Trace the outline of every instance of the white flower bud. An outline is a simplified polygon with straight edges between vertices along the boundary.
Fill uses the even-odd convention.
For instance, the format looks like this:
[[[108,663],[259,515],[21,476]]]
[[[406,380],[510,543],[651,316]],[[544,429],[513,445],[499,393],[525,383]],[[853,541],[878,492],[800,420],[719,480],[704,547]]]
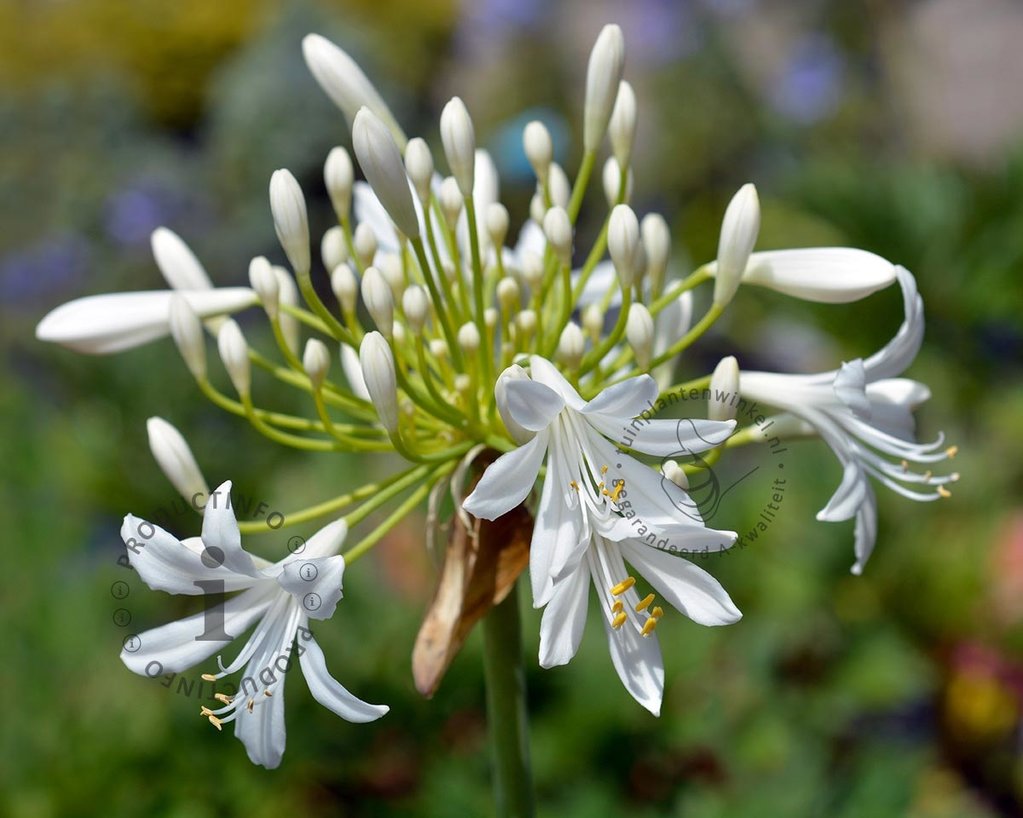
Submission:
[[[212,289],[212,284],[202,264],[188,246],[176,233],[165,227],[159,227],[151,234],[151,248],[156,263],[166,281],[171,289],[186,290]]]
[[[757,238],[760,224],[760,208],[756,187],[748,182],[737,192],[728,205],[723,219],[718,251],[716,279],[713,299],[715,304],[722,306],[731,300],[739,286]]]
[[[402,298],[402,308],[410,328],[417,334],[421,331],[429,314],[430,300],[424,288],[418,285],[412,285],[404,291]]]
[[[334,294],[345,313],[351,313],[355,308],[358,289],[358,283],[353,272],[348,264],[341,264],[334,268],[331,274],[331,287]]]
[[[571,197],[571,185],[565,172],[561,166],[556,163],[552,163],[549,170],[549,181],[548,179],[549,192],[552,206],[559,206],[563,208],[567,208]]]
[[[496,326],[500,315],[498,310],[493,307],[489,307],[484,310],[484,321],[485,327],[489,330],[493,330]]]
[[[447,343],[442,339],[432,339],[429,343],[429,349],[432,356],[438,361],[442,361],[446,359],[449,351]]]
[[[364,268],[372,265],[377,252],[378,244],[377,238],[371,226],[366,221],[357,225],[353,235],[353,249],[361,267]]]
[[[405,274],[400,256],[396,253],[380,253],[377,257],[376,267],[390,287],[395,304],[400,300],[405,289]]]
[[[302,46],[304,58],[311,72],[325,92],[342,111],[352,124],[360,109],[365,106],[379,118],[390,131],[397,144],[403,147],[407,139],[389,109],[372,84],[351,57],[336,45],[320,35],[310,34],[303,39]]]
[[[251,371],[247,344],[238,324],[232,319],[228,319],[220,328],[217,339],[219,353],[233,386],[240,396],[245,397],[249,396],[251,385]]]
[[[271,178],[269,190],[271,208],[277,237],[293,269],[299,273],[308,273],[310,269],[310,239],[305,199],[296,178],[287,169],[281,169],[274,172]]]
[[[629,167],[631,155],[635,137],[637,122],[637,105],[635,93],[629,82],[623,80],[620,84],[609,124],[609,133],[614,155],[620,167]]]
[[[690,487],[688,477],[682,467],[674,460],[667,460],[662,465],[661,470],[665,478],[669,480],[681,489],[686,490]]]
[[[393,297],[390,287],[377,268],[369,267],[364,272],[361,284],[361,294],[366,307],[378,329],[386,336],[390,336],[393,320]]]
[[[589,152],[597,151],[607,128],[624,69],[624,40],[621,30],[617,25],[609,24],[603,28],[591,52],[587,73],[584,115],[584,151]]]
[[[637,278],[637,252],[640,242],[639,224],[636,215],[628,205],[621,204],[614,207],[609,220],[607,242],[610,255],[623,289],[631,287]]]
[[[561,263],[568,266],[571,262],[573,233],[572,225],[566,210],[559,206],[554,206],[546,212],[543,222],[543,229],[548,242]]]
[[[396,434],[398,429],[398,416],[397,389],[394,359],[389,344],[379,332],[369,332],[364,336],[359,352],[359,356],[364,382],[382,425],[392,435]]]
[[[439,204],[449,230],[454,230],[464,205],[464,199],[457,181],[452,177],[446,177],[442,182],[438,193]]]
[[[208,497],[209,491],[208,485],[197,463],[193,453],[181,433],[171,424],[159,417],[152,417],[147,420],[147,431],[149,446],[155,460],[169,481],[183,498],[191,504],[197,496]]]
[[[612,155],[605,163],[602,175],[602,183],[606,201],[609,207],[613,207],[619,203],[619,194],[621,187],[621,170],[617,161]],[[627,174],[625,191],[621,201],[625,202],[630,201],[632,197],[634,176],[630,167]]]
[[[173,294],[170,300],[169,311],[169,320],[170,332],[179,351],[189,370],[197,380],[205,379],[207,371],[205,342],[201,321],[184,296]]]
[[[250,285],[259,298],[268,316],[273,320],[277,318],[279,310],[279,300],[280,286],[271,264],[265,257],[260,256],[252,259],[249,266],[249,277]]]
[[[512,417],[508,407],[507,398],[507,386],[509,382],[517,380],[529,380],[529,376],[521,366],[513,365],[505,369],[498,378],[495,387],[495,396],[497,408],[506,428],[514,440],[521,445],[530,441],[536,434],[519,425]]]
[[[428,145],[422,138],[416,137],[410,140],[405,150],[405,164],[408,175],[412,181],[421,202],[425,204],[429,200],[434,170],[434,164],[432,154]]]
[[[468,322],[458,328],[457,337],[459,345],[465,353],[471,356],[477,352],[480,346],[481,340],[480,332],[474,323]]]
[[[526,126],[523,132],[523,144],[525,153],[541,185],[546,181],[551,163],[553,159],[553,143],[549,131],[541,121],[531,121]]]
[[[400,346],[405,343],[407,335],[405,327],[400,321],[396,320],[392,323],[392,339],[396,346]]]
[[[582,323],[586,333],[595,346],[598,342],[603,332],[604,322],[604,314],[598,303],[591,303],[583,310],[582,317]]]
[[[319,389],[325,379],[330,367],[331,357],[328,349],[324,343],[317,339],[308,339],[302,359],[303,367],[314,388]]]
[[[352,190],[354,182],[354,171],[350,156],[345,148],[338,146],[330,150],[324,165],[324,182],[335,213],[339,220],[345,219],[349,214],[352,198]]]
[[[284,267],[274,266],[273,270],[277,278],[279,291],[278,298],[279,304],[294,307],[299,307],[299,292],[293,277]],[[297,355],[300,347],[301,337],[301,326],[297,318],[282,310],[278,317],[282,334],[289,349]]]
[[[353,145],[357,159],[371,187],[384,208],[399,230],[410,238],[417,238],[419,234],[419,225],[401,153],[391,134],[377,116],[366,107],[357,113],[353,126]]]
[[[732,355],[722,359],[715,369],[712,375],[709,389],[710,395],[708,402],[708,418],[712,420],[724,421],[735,419],[737,409],[740,372],[736,358]]]
[[[512,313],[520,307],[520,288],[516,280],[508,276],[506,276],[498,282],[496,289],[497,298],[503,310],[508,314]]]
[[[651,361],[654,333],[654,324],[652,316],[646,307],[640,303],[634,303],[630,305],[626,326],[626,338],[634,353],[638,366],[642,369],[646,369]]]
[[[472,196],[475,170],[475,136],[472,121],[462,100],[458,97],[453,97],[445,106],[442,112],[440,122],[440,133],[448,165],[452,174],[457,181],[460,191],[465,198]]]
[[[320,248],[321,252],[321,260],[326,270],[330,271],[334,269],[340,264],[347,262],[349,258],[349,250],[343,230],[338,224],[326,230],[323,235]]]
[[[646,269],[651,289],[655,295],[660,295],[671,251],[671,236],[667,223],[661,215],[656,213],[650,213],[643,217],[640,224],[642,239],[642,243],[646,257]]]
[[[539,189],[531,198],[529,210],[531,219],[538,224],[542,224],[544,216],[546,212],[546,206],[543,194]]]
[[[468,396],[471,391],[472,385],[472,379],[468,374],[460,373],[454,379],[454,389],[463,396]]]
[[[530,309],[520,311],[515,318],[515,325],[517,330],[521,336],[523,341],[527,341],[532,337],[535,332],[537,324],[537,316],[535,311]]]
[[[560,361],[570,368],[576,368],[581,361],[585,346],[585,338],[579,326],[570,321],[561,332],[557,349],[557,355]]]
[[[542,283],[543,275],[544,271],[542,258],[536,254],[528,251],[523,254],[521,261],[521,272],[523,279],[531,290],[537,290]]]
[[[509,215],[507,210],[502,204],[495,202],[488,205],[485,214],[486,229],[491,242],[496,252],[501,253],[507,234],[509,223]]]

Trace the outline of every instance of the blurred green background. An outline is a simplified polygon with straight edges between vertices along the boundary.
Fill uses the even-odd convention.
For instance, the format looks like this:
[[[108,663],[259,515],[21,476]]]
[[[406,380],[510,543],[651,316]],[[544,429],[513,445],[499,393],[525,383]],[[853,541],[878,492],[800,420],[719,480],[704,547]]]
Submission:
[[[931,384],[935,398],[918,413],[924,439],[943,431],[961,448],[955,466],[964,476],[949,500],[922,507],[880,490],[881,534],[864,577],[851,577],[852,526],[815,523],[814,515],[840,480],[838,465],[821,443],[797,443],[787,456],[792,485],[778,520],[757,544],[709,564],[746,615],[736,627],[704,630],[678,617],[660,631],[668,678],[663,716],[657,721],[632,702],[614,675],[598,625],[569,668],[540,672],[535,663],[537,615],[526,613],[528,677],[538,795],[544,816],[905,816],[962,818],[1023,815],[1023,379],[1023,56],[1023,6],[1013,0],[681,0],[593,1],[251,0],[3,0],[0,4],[0,411],[5,528],[0,603],[4,653],[0,669],[0,815],[24,818],[55,816],[471,816],[491,814],[479,642],[474,636],[431,702],[414,694],[407,660],[433,582],[418,520],[412,518],[346,578],[346,600],[320,637],[336,676],[358,695],[392,705],[391,715],[371,725],[346,725],[315,704],[299,682],[288,685],[288,753],[276,772],[250,766],[241,744],[197,718],[198,700],[127,672],[116,657],[126,630],[113,622],[115,608],[128,607],[135,628],[150,627],[193,609],[188,601],[149,591],[117,564],[119,519],[127,511],[149,516],[175,496],[147,452],[144,420],[158,414],[185,431],[211,483],[226,480],[286,511],[332,495],[391,464],[282,452],[203,401],[169,342],[110,358],[89,359],[34,341],[33,326],[53,306],[83,294],[161,286],[147,246],[150,230],[165,223],[190,242],[219,284],[245,284],[248,259],[261,252],[280,260],[265,197],[269,174],[286,165],[303,181],[317,233],[331,217],[319,173],[329,147],[349,143],[344,122],[303,67],[299,40],[310,30],[332,37],[359,60],[408,130],[437,144],[437,115],[456,92],[473,112],[479,141],[494,153],[514,227],[525,218],[532,185],[519,134],[530,117],[548,121],[562,163],[575,170],[586,55],[603,22],[618,21],[627,36],[627,74],[641,100],[635,203],[640,213],[660,209],[674,226],[676,271],[713,257],[723,205],[742,182],[756,181],[764,206],[761,248],[847,243],[879,253],[915,271],[928,310],[928,339],[910,375]],[[747,366],[814,371],[869,353],[894,334],[902,309],[894,288],[855,305],[820,307],[745,289],[726,323],[685,365],[697,375],[731,351]],[[731,507],[729,527],[755,519],[757,502]],[[596,190],[582,231],[595,232],[604,213]],[[130,597],[119,604],[109,590],[119,578],[130,582]],[[180,518],[178,533],[195,533],[198,519]]]

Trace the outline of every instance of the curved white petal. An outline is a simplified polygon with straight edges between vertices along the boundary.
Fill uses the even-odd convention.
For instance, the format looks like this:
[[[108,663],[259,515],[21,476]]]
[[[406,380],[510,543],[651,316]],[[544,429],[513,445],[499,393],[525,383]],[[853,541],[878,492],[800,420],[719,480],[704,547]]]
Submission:
[[[664,668],[658,641],[655,633],[645,638],[628,624],[616,630],[612,628],[605,617],[603,621],[608,638],[609,648],[613,664],[623,684],[635,700],[655,716],[659,715],[663,696]]]
[[[139,346],[170,334],[169,312],[171,299],[175,294],[183,296],[199,317],[203,318],[240,311],[257,303],[256,294],[249,288],[238,287],[207,290],[129,292],[89,296],[65,303],[48,313],[36,327],[36,337],[40,340],[59,344],[76,351],[88,354],[109,354]]]
[[[900,266],[895,269],[903,293],[904,305],[904,320],[896,334],[887,345],[864,362],[869,381],[874,381],[899,375],[906,370],[915,358],[922,344],[925,326],[923,302],[918,293],[915,279],[910,272]]]
[[[548,603],[553,592],[555,563],[560,571],[567,565],[572,555],[585,552],[583,530],[583,517],[578,507],[570,508],[566,493],[570,491],[569,481],[574,478],[567,472],[562,457],[551,457],[538,506],[530,548],[530,576],[534,607],[538,608]]]
[[[171,289],[184,290],[201,290],[213,288],[212,282],[201,263],[185,242],[171,230],[162,226],[155,229],[151,236],[151,248],[158,268]]]
[[[324,655],[316,640],[311,638],[300,643],[300,662],[302,671],[314,699],[322,705],[347,721],[355,723],[364,723],[376,720],[389,712],[389,706],[371,704],[357,698],[332,677],[326,667]]]
[[[313,619],[324,620],[332,616],[342,596],[342,582],[345,566],[344,558],[340,555],[290,560],[275,578],[280,587],[292,595],[297,604],[301,606],[306,616]]]
[[[874,549],[877,535],[877,501],[873,488],[867,483],[865,497],[856,514],[854,552],[856,560],[851,570],[853,574],[861,575],[866,564]]]
[[[652,377],[644,374],[636,376],[606,388],[594,398],[586,403],[580,411],[585,415],[596,414],[631,420],[653,407],[659,393],[656,383]]]
[[[528,431],[537,432],[548,427],[565,406],[563,398],[551,388],[541,383],[529,379],[513,380],[509,379],[504,384],[504,407],[514,421]]]
[[[224,567],[236,573],[256,577],[257,571],[250,555],[242,549],[240,533],[231,502],[230,494],[232,485],[231,481],[226,481],[209,495],[203,514],[203,523],[201,537],[210,559],[217,561],[221,560]],[[214,548],[219,549],[221,553],[213,552]]]
[[[534,354],[530,359],[530,375],[532,379],[552,389],[562,397],[568,407],[577,411],[582,409],[585,403],[577,392],[551,362]]]
[[[854,415],[862,419],[869,419],[871,412],[871,405],[865,392],[866,384],[866,374],[862,360],[857,359],[843,364],[835,376],[833,387],[835,394],[842,403],[852,411]]]
[[[382,204],[369,184],[358,180],[353,187],[353,209],[358,224],[366,223],[372,229],[377,241],[378,252],[401,253],[401,248],[393,222]]]
[[[731,436],[736,424],[734,420],[720,421],[687,418],[667,420],[657,419],[647,420],[640,418],[630,420],[602,415],[588,415],[587,419],[594,428],[621,446],[655,456],[680,458],[711,449],[721,444]]]
[[[573,658],[579,647],[584,631],[587,613],[590,572],[585,566],[579,566],[555,586],[550,600],[543,612],[540,628],[539,663],[544,669],[566,664]]]
[[[544,429],[531,441],[503,455],[488,467],[474,490],[464,502],[463,508],[475,516],[484,519],[493,520],[509,511],[523,502],[534,485],[548,445],[549,434]]]
[[[601,303],[609,291],[614,290],[609,302],[609,307],[615,307],[620,306],[622,298],[621,289],[619,285],[617,274],[611,261],[605,260],[595,265],[582,290],[576,303],[578,307],[583,308],[593,303]]]

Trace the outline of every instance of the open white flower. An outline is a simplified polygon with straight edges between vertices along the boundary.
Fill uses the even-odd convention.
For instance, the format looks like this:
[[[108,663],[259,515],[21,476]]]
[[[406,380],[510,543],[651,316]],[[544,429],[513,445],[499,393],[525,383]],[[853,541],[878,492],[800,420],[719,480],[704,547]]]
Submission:
[[[809,424],[833,450],[845,470],[840,486],[816,518],[823,521],[842,521],[856,517],[854,573],[860,574],[875,545],[877,526],[876,498],[867,478],[871,476],[903,496],[917,501],[932,501],[950,495],[945,485],[958,479],[958,474],[934,475],[929,469],[921,473],[910,469],[910,464],[930,465],[955,455],[956,447],[945,448],[943,435],[928,443],[916,443],[912,410],[931,396],[928,387],[916,381],[897,377],[912,363],[919,349],[924,333],[923,305],[912,274],[899,266],[895,272],[904,294],[905,318],[895,337],[875,355],[843,364],[839,370],[813,375],[793,375],[743,371],[740,375],[740,392],[743,397],[782,408]]]
[[[594,530],[615,541],[636,538],[677,541],[690,550],[720,550],[735,541],[735,532],[709,530],[684,491],[624,452],[629,449],[661,457],[707,450],[725,441],[736,424],[702,420],[656,420],[649,418],[659,390],[653,379],[645,374],[609,387],[587,403],[548,360],[538,356],[530,357],[530,379],[509,378],[498,393],[502,413],[534,436],[532,440],[492,462],[463,507],[477,517],[493,520],[525,501],[547,456],[547,472],[539,502],[530,551],[530,572],[535,607],[549,603],[556,584],[574,571],[586,555]]]
[[[246,668],[235,695],[216,694],[224,706],[215,710],[203,707],[201,712],[217,729],[234,720],[236,733],[252,761],[270,769],[279,765],[285,746],[283,687],[295,653],[314,699],[350,722],[368,722],[387,714],[388,706],[365,703],[346,690],[327,672],[324,656],[308,626],[310,619],[329,619],[341,597],[344,557],[337,553],[348,530],[343,519],[327,525],[307,541],[302,549],[275,563],[248,554],[241,545],[239,529],[230,502],[231,482],[226,482],[208,496],[201,536],[180,541],[158,526],[128,514],[121,529],[131,565],[151,589],[190,595],[242,591],[210,609],[142,633],[125,646],[120,659],[135,673],[152,677],[193,667],[221,649],[256,623],[256,628],[235,659],[225,666],[218,656],[218,672],[201,674],[205,681],[215,681]]]

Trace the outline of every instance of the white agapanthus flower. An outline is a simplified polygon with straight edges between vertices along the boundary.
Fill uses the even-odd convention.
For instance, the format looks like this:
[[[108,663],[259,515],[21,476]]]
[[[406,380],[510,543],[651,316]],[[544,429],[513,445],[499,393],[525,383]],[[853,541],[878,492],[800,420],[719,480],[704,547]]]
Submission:
[[[903,293],[906,317],[896,335],[886,346],[865,360],[859,358],[843,365],[835,371],[811,375],[797,375],[744,371],[739,375],[741,396],[786,410],[809,425],[831,448],[843,466],[843,478],[837,490],[816,518],[823,521],[856,520],[854,573],[861,573],[875,545],[877,529],[877,500],[867,477],[873,477],[904,497],[920,501],[932,501],[950,495],[946,485],[958,479],[957,474],[935,475],[928,469],[922,472],[911,469],[911,464],[928,466],[955,455],[956,447],[945,448],[942,435],[927,444],[915,442],[913,410],[931,396],[926,384],[899,377],[915,359],[925,333],[923,306],[913,275],[899,266],[895,272]]]
[[[255,624],[255,629],[235,658],[225,665],[218,655],[216,672],[201,674],[205,681],[216,681],[242,671],[234,696],[216,694],[224,706],[213,710],[203,706],[201,712],[217,729],[234,720],[236,733],[254,763],[270,768],[278,766],[285,748],[284,683],[296,656],[314,699],[349,722],[370,722],[388,713],[388,706],[368,704],[351,694],[328,673],[322,651],[309,628],[309,621],[330,619],[341,597],[345,558],[337,553],[348,531],[344,519],[329,524],[308,539],[301,550],[273,563],[244,551],[230,498],[231,482],[226,482],[208,496],[201,536],[179,540],[158,526],[128,514],[121,530],[130,564],[150,588],[174,594],[196,595],[242,591],[210,609],[142,633],[123,648],[120,658],[132,672],[151,677],[192,668],[228,645]]]
[[[538,506],[530,550],[530,572],[535,606],[548,604],[556,584],[578,568],[596,531],[617,542],[634,537],[674,544],[676,549],[699,550],[725,548],[735,540],[735,532],[707,529],[685,492],[624,451],[633,450],[658,457],[705,451],[725,441],[735,427],[734,421],[659,420],[649,417],[659,392],[653,379],[643,374],[606,389],[589,402],[585,401],[552,363],[536,355],[529,358],[530,378],[508,378],[498,393],[500,412],[533,438],[490,464],[463,507],[477,517],[493,520],[521,504],[530,493],[546,456],[547,470]]]

